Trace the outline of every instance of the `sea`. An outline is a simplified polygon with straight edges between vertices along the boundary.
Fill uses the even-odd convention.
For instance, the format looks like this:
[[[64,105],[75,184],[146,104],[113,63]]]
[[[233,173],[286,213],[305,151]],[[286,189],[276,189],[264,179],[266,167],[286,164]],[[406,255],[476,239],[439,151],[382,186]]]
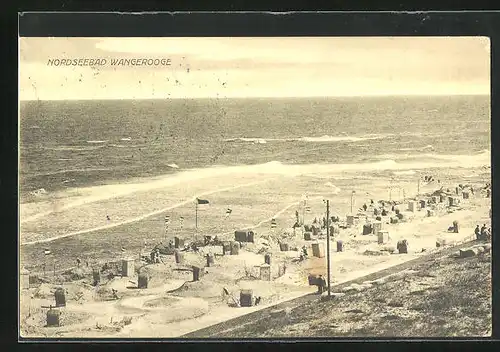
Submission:
[[[344,166],[354,164],[425,162],[431,166],[441,164],[443,160],[461,162],[467,168],[472,160],[481,160],[489,165],[491,116],[489,96],[413,96],[407,97],[277,98],[211,99],[41,101],[22,101],[20,107],[20,161],[19,178],[21,199],[37,190],[49,193],[69,188],[118,183],[124,180],[172,174],[189,170],[240,165],[296,165],[323,164]]]

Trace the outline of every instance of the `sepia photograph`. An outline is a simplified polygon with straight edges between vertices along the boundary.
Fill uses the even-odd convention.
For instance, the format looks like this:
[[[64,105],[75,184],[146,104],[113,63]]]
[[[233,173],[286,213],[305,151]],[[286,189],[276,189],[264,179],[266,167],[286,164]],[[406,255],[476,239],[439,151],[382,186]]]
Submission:
[[[486,37],[433,37],[19,37],[19,336],[24,339],[130,339],[143,338],[190,339],[371,338],[492,337],[491,228],[491,157],[490,40]]]

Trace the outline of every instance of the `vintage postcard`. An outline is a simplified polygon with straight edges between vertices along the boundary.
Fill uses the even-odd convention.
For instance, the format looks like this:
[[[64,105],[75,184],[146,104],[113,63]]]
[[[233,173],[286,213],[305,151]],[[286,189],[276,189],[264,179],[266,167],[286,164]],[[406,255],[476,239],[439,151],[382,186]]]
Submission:
[[[491,272],[490,39],[483,37],[266,37],[100,38],[20,37],[19,190],[20,336],[24,338],[164,338],[429,337],[484,337],[492,334]]]

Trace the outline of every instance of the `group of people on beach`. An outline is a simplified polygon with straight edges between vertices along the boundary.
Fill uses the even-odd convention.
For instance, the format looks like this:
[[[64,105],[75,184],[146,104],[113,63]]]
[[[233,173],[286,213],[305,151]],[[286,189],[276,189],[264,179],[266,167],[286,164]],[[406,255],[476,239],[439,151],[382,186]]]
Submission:
[[[490,240],[491,238],[491,228],[487,228],[485,223],[481,228],[477,224],[474,232],[477,240]]]

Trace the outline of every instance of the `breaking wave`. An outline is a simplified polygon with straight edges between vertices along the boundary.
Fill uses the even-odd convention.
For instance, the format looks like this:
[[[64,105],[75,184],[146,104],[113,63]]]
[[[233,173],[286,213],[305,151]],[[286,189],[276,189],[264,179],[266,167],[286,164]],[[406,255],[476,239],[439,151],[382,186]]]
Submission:
[[[47,147],[42,147],[43,149],[57,151],[89,151],[98,149],[106,147],[103,145],[94,145],[92,146],[67,146]]]
[[[61,208],[63,210],[87,204],[124,196],[135,194],[139,195],[144,192],[149,192],[170,187],[182,187],[186,184],[207,182],[207,187],[211,187],[209,179],[218,178],[229,181],[241,175],[255,175],[256,183],[276,178],[291,178],[310,175],[329,176],[331,180],[348,176],[355,177],[361,173],[376,173],[380,171],[389,171],[409,174],[412,170],[439,168],[480,168],[490,164],[490,151],[485,151],[474,155],[463,155],[443,156],[439,159],[433,159],[422,161],[397,161],[392,159],[363,163],[339,164],[285,164],[279,161],[275,161],[254,165],[228,166],[217,166],[195,169],[191,169],[161,176],[144,178],[133,183],[118,183],[78,188],[69,188],[54,197],[78,196]],[[24,219],[22,221],[32,221],[51,213],[52,211],[41,212]],[[324,178],[324,184],[334,192],[340,192],[339,188]],[[40,190],[32,195],[41,196],[48,195]],[[234,189],[241,187],[238,185],[227,188]],[[63,172],[68,172],[76,170],[66,170]],[[187,200],[186,204],[193,200]]]
[[[413,170],[409,170],[405,171],[394,171],[393,174],[398,176],[405,175],[414,175],[416,172]]]
[[[351,142],[356,142],[360,141],[378,139],[382,139],[387,137],[391,135],[374,135],[358,137],[350,136],[335,136],[323,135],[325,136],[317,137],[304,137],[297,139],[298,141],[309,142],[344,142],[342,141]]]
[[[50,172],[41,173],[37,173],[30,175],[31,177],[48,176],[60,174],[73,173],[93,172],[106,171],[112,170],[111,169],[111,168],[88,168],[84,169],[72,169],[62,170]]]
[[[37,197],[44,196],[42,195],[46,195],[49,193],[43,188],[41,188],[30,192],[31,195]]]
[[[333,184],[332,182],[329,182],[325,183],[325,185],[326,186],[332,189],[331,191],[333,194],[337,194],[340,193],[341,189]]]
[[[100,144],[108,142],[104,140],[89,140],[91,141],[87,141],[87,143],[94,144]]]
[[[264,144],[268,142],[292,142],[296,141],[303,142],[319,143],[338,142],[356,142],[368,140],[382,139],[393,135],[390,134],[386,134],[384,135],[368,135],[356,137],[357,136],[332,136],[326,135],[318,137],[307,137],[285,138],[245,138],[247,137],[225,139],[226,142],[247,142],[259,144]]]
[[[272,161],[265,163],[253,165],[229,166],[215,166],[204,168],[186,170],[152,179],[148,178],[136,184],[99,186],[99,199],[133,193],[143,191],[147,191],[180,184],[187,182],[194,182],[209,178],[229,176],[244,174],[268,175],[288,177],[307,176],[314,170],[314,175],[330,175],[335,176],[344,173],[350,173],[379,171],[410,172],[416,169],[447,168],[462,167],[466,168],[479,167],[490,164],[490,151],[485,151],[475,155],[465,155],[441,156],[440,160],[416,161],[396,161],[391,159],[365,163],[337,164],[285,164],[279,161]]]
[[[145,144],[108,144],[109,147],[120,148],[141,148],[146,147],[149,145]]]
[[[398,150],[405,151],[420,151],[429,150],[434,150],[434,147],[431,145],[427,145],[423,147],[413,148],[401,148]]]

